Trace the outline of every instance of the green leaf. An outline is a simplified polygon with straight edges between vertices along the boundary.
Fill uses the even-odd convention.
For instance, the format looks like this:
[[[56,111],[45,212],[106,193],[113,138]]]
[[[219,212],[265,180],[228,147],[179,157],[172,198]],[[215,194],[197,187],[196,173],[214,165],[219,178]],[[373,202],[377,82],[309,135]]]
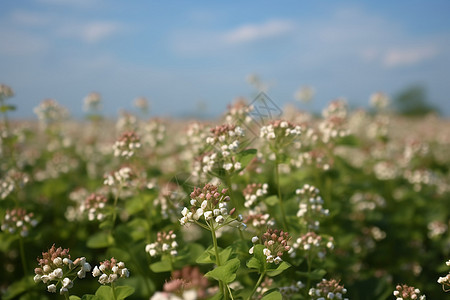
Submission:
[[[253,251],[253,256],[246,265],[250,268],[258,269],[259,273],[263,273],[266,268],[266,257],[263,253],[263,248],[264,250],[265,246],[260,244],[258,244],[254,246]]]
[[[104,300],[114,299],[112,288],[109,286],[101,285],[97,290],[95,294],[96,298]]]
[[[236,154],[237,161],[241,163],[241,169],[244,169],[252,160],[256,155],[257,151],[256,149],[247,149],[240,152]]]
[[[0,111],[3,113],[9,111],[14,111],[16,110],[16,106],[12,105],[3,105],[1,106],[0,107]]]
[[[135,292],[135,288],[134,288],[130,286],[116,286],[115,289],[117,300],[121,300],[131,295]]]
[[[272,290],[267,292],[266,292],[262,298],[260,299],[263,300],[282,300],[282,296],[280,292],[277,290]]]
[[[268,276],[271,277],[281,274],[284,270],[288,269],[291,265],[288,263],[284,261],[283,261],[273,270],[268,270],[267,273]]]
[[[209,263],[216,263],[216,257],[215,252],[212,246],[210,246],[196,259],[196,263],[206,264]],[[231,255],[234,249],[230,246],[224,249],[218,248],[220,261],[223,263],[227,261]]]
[[[215,263],[215,259],[214,250],[212,246],[210,246],[196,259],[196,263],[202,264]]]
[[[232,258],[234,259],[229,260],[225,265],[219,266],[205,274],[205,276],[213,278],[219,281],[221,281],[225,283],[229,283],[233,281],[236,277],[236,273],[240,265],[240,260],[236,258]]]
[[[189,243],[181,250],[175,258],[175,268],[180,268],[181,270],[183,266],[188,265],[192,265],[196,263],[196,259],[205,251],[204,247],[200,244],[194,243]]]
[[[158,262],[156,262],[150,265],[150,268],[153,272],[157,273],[166,272],[172,271],[172,266],[169,260],[162,260]]]
[[[94,295],[88,294],[84,294],[86,295],[83,295],[81,299],[84,300],[97,300],[100,298]]]
[[[87,247],[96,249],[99,248],[104,248],[110,246],[114,244],[114,239],[112,235],[108,233],[104,232],[100,232],[93,235],[88,239],[87,243]]]
[[[279,203],[278,196],[274,195],[270,196],[266,198],[264,199],[266,200],[264,200],[267,205],[272,206],[277,205]]]
[[[303,276],[312,280],[317,280],[322,279],[327,272],[325,271],[327,270],[320,269],[316,269],[311,272],[312,273],[305,272],[301,272],[297,271],[296,273],[299,275]]]
[[[81,298],[75,295],[72,295],[68,297],[70,298],[68,299],[73,300],[81,300]]]
[[[12,299],[17,299],[19,295],[25,293],[35,286],[37,285],[34,281],[32,276],[28,276],[23,278],[19,281],[17,281],[11,284],[3,295],[3,299],[7,300]]]

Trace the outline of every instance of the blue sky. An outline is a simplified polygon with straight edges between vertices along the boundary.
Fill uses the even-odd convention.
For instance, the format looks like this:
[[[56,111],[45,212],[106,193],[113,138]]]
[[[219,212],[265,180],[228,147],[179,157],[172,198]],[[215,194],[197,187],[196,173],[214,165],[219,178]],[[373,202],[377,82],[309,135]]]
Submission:
[[[257,74],[268,87],[268,94],[280,106],[295,101],[294,94],[300,87],[306,85],[315,87],[315,98],[306,108],[318,111],[334,98],[345,97],[351,105],[365,107],[371,94],[380,90],[392,96],[409,85],[419,83],[426,87],[430,101],[441,108],[446,115],[450,115],[450,1],[242,1],[130,1],[108,0],[3,0],[0,5],[0,82],[11,86],[17,95],[10,100],[19,107],[15,117],[34,117],[33,108],[46,98],[52,98],[69,108],[73,116],[82,116],[82,99],[93,90],[102,94],[104,114],[116,116],[120,108],[133,111],[133,100],[141,95],[150,100],[152,115],[183,115],[195,113],[200,102],[205,103],[208,114],[219,115],[236,96],[243,96],[251,100],[256,91],[245,79],[251,74]]]

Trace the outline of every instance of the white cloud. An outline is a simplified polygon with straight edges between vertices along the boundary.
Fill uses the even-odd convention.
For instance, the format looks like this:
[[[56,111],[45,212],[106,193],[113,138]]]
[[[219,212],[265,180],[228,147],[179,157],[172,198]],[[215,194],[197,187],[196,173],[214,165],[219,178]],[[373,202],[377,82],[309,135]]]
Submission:
[[[288,32],[294,28],[294,23],[289,21],[283,20],[273,20],[260,24],[249,24],[241,26],[226,33],[224,33],[222,37],[225,43],[231,44],[235,44],[248,42],[275,37],[282,35]]]
[[[58,30],[58,34],[63,37],[74,38],[78,38],[86,42],[95,43],[110,37],[116,34],[122,30],[123,26],[118,23],[114,22],[104,21],[96,21],[83,24],[70,24],[63,26]]]
[[[436,56],[439,52],[437,46],[423,46],[411,48],[406,48],[400,49],[400,48],[388,50],[383,58],[383,62],[384,66],[389,67],[405,66],[414,65],[420,63]]]

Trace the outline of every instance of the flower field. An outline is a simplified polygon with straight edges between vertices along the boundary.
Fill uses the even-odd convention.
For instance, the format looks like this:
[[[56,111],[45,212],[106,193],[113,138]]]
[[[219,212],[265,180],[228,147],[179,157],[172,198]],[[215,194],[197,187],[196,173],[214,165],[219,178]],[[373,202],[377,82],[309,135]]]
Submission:
[[[216,120],[189,120],[148,117],[146,99],[138,99],[136,113],[123,112],[116,121],[101,116],[101,95],[92,92],[85,100],[86,118],[82,121],[70,119],[68,111],[54,100],[45,100],[35,109],[37,120],[19,121],[8,118],[8,112],[14,108],[13,90],[1,84],[0,239],[0,299],[6,299],[366,299],[445,299],[450,289],[450,153],[450,121],[433,115],[417,118],[406,118],[388,111],[383,94],[374,94],[372,111],[351,110],[343,99],[332,101],[318,116],[290,107],[277,114],[261,114],[260,103],[238,99]]]

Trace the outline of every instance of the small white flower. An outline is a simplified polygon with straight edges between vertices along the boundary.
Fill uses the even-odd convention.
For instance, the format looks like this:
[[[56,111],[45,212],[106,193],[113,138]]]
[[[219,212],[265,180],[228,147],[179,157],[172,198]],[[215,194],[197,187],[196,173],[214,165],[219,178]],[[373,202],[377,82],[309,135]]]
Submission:
[[[56,293],[56,285],[54,284],[50,284],[49,286],[48,284],[47,290],[48,288],[48,292],[55,293]]]
[[[62,282],[62,286],[65,288],[71,288],[73,287],[73,283],[72,280],[71,280],[67,277],[65,277]]]
[[[99,277],[98,282],[101,284],[105,284],[109,283],[108,279],[108,275],[104,274],[103,274]]]
[[[201,204],[201,208],[204,210],[206,207],[208,203],[207,200],[204,200]]]
[[[249,254],[253,254],[254,250],[254,246],[252,246],[249,250]]]
[[[130,273],[128,269],[127,268],[123,268],[121,271],[121,277],[129,277]]]
[[[41,275],[37,275],[39,274],[35,275],[33,279],[36,283],[40,281],[41,281]]]
[[[63,294],[68,292],[68,289],[66,287],[62,287],[60,290],[60,294],[63,295]]]
[[[44,265],[43,269],[44,273],[50,273],[52,269],[51,268],[49,265]]]
[[[255,237],[252,237],[252,243],[254,244],[258,242],[259,238],[257,236],[253,236]]]
[[[61,266],[63,262],[64,261],[60,258],[62,257],[56,257],[53,261],[53,263],[57,266]]]
[[[263,254],[266,256],[270,256],[271,255],[271,251],[267,248],[264,248],[263,250]]]
[[[101,274],[101,272],[97,266],[95,266],[92,272],[92,276],[95,277],[100,276]]]
[[[58,278],[62,278],[63,274],[63,272],[61,268],[58,268],[54,270],[53,273],[54,277]]]
[[[224,222],[225,219],[224,218],[222,215],[220,215],[216,217],[215,221],[220,224]]]

